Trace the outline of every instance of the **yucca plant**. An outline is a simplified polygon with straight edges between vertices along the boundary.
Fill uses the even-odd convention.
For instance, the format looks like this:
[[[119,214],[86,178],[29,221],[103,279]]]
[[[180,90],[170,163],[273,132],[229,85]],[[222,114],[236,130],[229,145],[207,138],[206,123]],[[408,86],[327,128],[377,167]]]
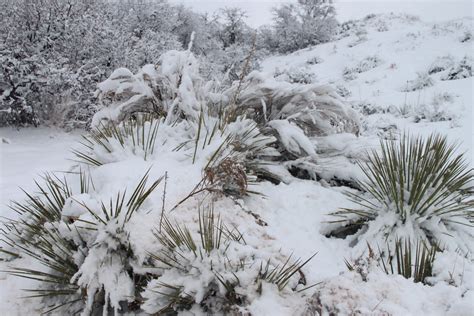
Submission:
[[[109,161],[100,156],[107,154],[111,154],[118,150],[129,150],[134,154],[142,153],[145,160],[154,153],[155,144],[161,120],[149,114],[145,114],[124,121],[118,124],[111,122],[105,124],[101,122],[99,126],[93,129],[87,136],[83,136],[83,142],[80,142],[83,148],[73,150],[73,153],[80,162],[95,166],[101,166]],[[97,150],[103,152],[98,155]]]
[[[388,213],[395,214],[402,225],[410,223],[422,231],[431,239],[436,239],[438,235],[433,229],[433,225],[428,225],[429,220],[443,223],[447,229],[454,229],[450,225],[454,223],[466,225],[472,227],[474,206],[472,195],[474,191],[473,182],[473,173],[462,154],[456,154],[456,145],[448,143],[446,137],[436,134],[431,135],[427,138],[416,137],[404,134],[398,142],[381,141],[381,152],[375,151],[371,152],[367,162],[359,164],[367,179],[359,185],[366,194],[348,192],[349,199],[357,204],[358,208],[348,208],[338,211],[332,214],[343,218],[341,222],[349,226],[371,221],[378,217]]]
[[[158,274],[157,278],[151,280],[146,289],[141,295],[146,299],[142,309],[149,313],[165,314],[188,309],[197,304],[207,313],[228,313],[248,304],[249,298],[261,293],[263,282],[274,284],[282,291],[294,277],[311,258],[304,262],[300,260],[293,262],[289,256],[284,263],[275,266],[268,260],[258,260],[256,254],[249,255],[249,247],[245,245],[245,241],[241,233],[236,229],[230,229],[221,221],[219,216],[215,216],[212,208],[199,212],[199,229],[195,232],[164,217],[161,231],[157,230],[155,236],[163,247],[160,252],[150,254],[156,266],[164,271]]]
[[[113,305],[114,309],[120,304],[106,297],[110,288],[102,285],[97,287],[98,274],[115,273],[117,282],[129,281],[133,284],[142,278],[138,277],[131,280],[129,275],[134,275],[129,261],[134,258],[124,226],[141,206],[161,181],[161,177],[147,187],[149,169],[138,183],[128,200],[125,199],[125,193],[118,193],[116,197],[111,199],[109,204],[102,203],[100,210],[91,209],[87,204],[80,203],[92,216],[94,220],[77,219],[71,223],[60,216],[65,199],[72,196],[72,191],[65,180],[54,177],[47,177],[47,188],[52,190],[54,198],[49,196],[43,197],[47,202],[36,199],[20,208],[22,215],[55,214],[51,217],[39,216],[32,221],[22,216],[19,220],[6,222],[2,231],[3,241],[10,249],[2,251],[17,257],[30,257],[43,268],[38,268],[36,264],[34,268],[14,267],[7,271],[13,275],[39,281],[38,287],[26,290],[31,294],[27,297],[42,297],[47,307],[45,313],[64,307],[68,308],[64,313],[78,312],[85,308],[87,312],[92,312],[96,309]],[[88,187],[85,175],[81,174],[81,191],[85,192]],[[97,271],[92,271],[90,267],[101,261]],[[42,187],[41,194],[52,194],[51,192]],[[28,194],[28,198],[32,199],[34,195]],[[121,267],[121,271],[115,271]],[[113,288],[119,288],[116,284]],[[64,187],[58,185],[63,183]]]
[[[290,280],[296,273],[301,272],[301,269],[317,254],[315,254],[303,262],[299,259],[291,263],[291,256],[289,256],[285,262],[280,266],[271,267],[269,259],[264,267],[261,263],[258,277],[258,281],[263,280],[269,283],[276,284],[279,290],[283,290],[288,284]],[[313,286],[311,286],[299,291],[302,291],[308,289]],[[259,283],[259,291],[261,291],[261,283]]]
[[[18,224],[12,223],[6,224],[4,230],[2,231],[3,237],[2,241],[15,251],[16,256],[29,257],[42,266],[43,269],[22,267],[14,267],[6,271],[12,275],[37,281],[39,282],[38,287],[24,290],[28,293],[25,297],[29,298],[36,297],[43,298],[45,305],[45,314],[62,307],[67,307],[73,313],[81,310],[83,302],[86,297],[86,293],[74,282],[70,281],[78,270],[76,259],[78,251],[84,255],[88,252],[85,243],[77,244],[69,237],[64,235],[59,228],[61,224],[57,223],[52,223],[46,226],[35,224],[28,224],[23,222]],[[63,223],[70,231],[81,239],[79,231],[75,230],[67,224]],[[23,232],[24,227],[28,228],[30,233],[35,233],[35,236],[26,236]]]
[[[43,184],[35,180],[35,184],[38,190],[37,193],[29,193],[23,190],[26,196],[26,202],[19,202],[13,201],[10,208],[21,216],[28,214],[38,222],[43,222],[48,221],[53,222],[61,219],[61,213],[66,200],[73,195],[73,190],[65,176],[61,178],[53,174],[46,173],[43,177]],[[81,170],[77,173],[79,184],[79,193],[87,193],[91,185],[93,185],[91,178],[84,172]]]
[[[421,282],[426,284],[427,278],[433,276],[433,264],[437,253],[441,249],[436,245],[430,245],[423,241],[418,239],[413,248],[412,242],[408,239],[399,238],[395,242],[395,248],[393,253],[390,245],[387,245],[387,252],[385,260],[383,251],[379,249],[379,252],[383,269],[387,274],[398,274],[408,279],[413,278],[414,283]]]
[[[164,178],[162,176],[147,187],[149,169],[141,179],[128,199],[124,199],[127,194],[118,192],[116,196],[110,199],[108,203],[101,202],[100,209],[94,209],[84,203],[80,203],[89,213],[94,220],[77,219],[78,223],[87,224],[83,228],[94,232],[88,241],[88,254],[71,281],[77,283],[81,288],[86,289],[89,297],[93,296],[101,299],[87,300],[84,310],[93,314],[98,305],[102,310],[129,312],[139,308],[139,303],[136,298],[136,294],[140,291],[144,277],[135,271],[136,267],[143,262],[137,262],[129,236],[130,232],[126,225]]]
[[[201,112],[194,137],[187,141],[180,144],[175,150],[188,150],[194,164],[199,160],[202,165],[203,175],[202,179],[182,202],[190,197],[203,192],[208,192],[240,197],[254,192],[247,187],[257,179],[263,165],[271,165],[269,158],[280,155],[271,145],[277,140],[272,136],[263,135],[255,122],[240,117],[230,123],[225,123],[219,118],[213,118]]]
[[[92,222],[85,222],[93,225],[102,224],[106,225],[112,220],[117,220],[123,213],[123,218],[121,218],[122,227],[140,207],[149,196],[163,180],[164,176],[161,177],[155,181],[146,189],[150,169],[148,169],[135,188],[132,194],[125,204],[126,191],[117,193],[116,197],[110,199],[108,205],[101,201],[101,207],[100,211],[91,209],[88,205],[82,202],[78,202],[98,221],[96,223]],[[84,220],[78,220],[84,222]]]

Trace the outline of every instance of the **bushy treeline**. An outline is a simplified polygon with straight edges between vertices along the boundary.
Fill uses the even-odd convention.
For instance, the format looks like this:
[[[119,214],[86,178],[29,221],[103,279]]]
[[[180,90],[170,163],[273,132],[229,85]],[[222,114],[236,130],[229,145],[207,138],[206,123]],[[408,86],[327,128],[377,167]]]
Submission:
[[[224,9],[214,16],[195,13],[180,5],[172,5],[164,1],[154,0],[0,0],[0,125],[56,124],[65,127],[85,127],[95,110],[94,93],[97,83],[105,79],[115,69],[122,66],[135,71],[145,64],[155,63],[161,54],[167,50],[188,48],[193,31],[195,35],[192,50],[201,60],[202,74],[225,85],[239,78],[243,64],[251,51],[254,58],[251,67],[257,67],[259,56],[265,56],[272,52],[288,52],[329,40],[335,24],[333,7],[325,0],[299,0],[298,5],[285,5],[275,10],[275,24],[256,31],[244,23],[245,12],[235,8]]]

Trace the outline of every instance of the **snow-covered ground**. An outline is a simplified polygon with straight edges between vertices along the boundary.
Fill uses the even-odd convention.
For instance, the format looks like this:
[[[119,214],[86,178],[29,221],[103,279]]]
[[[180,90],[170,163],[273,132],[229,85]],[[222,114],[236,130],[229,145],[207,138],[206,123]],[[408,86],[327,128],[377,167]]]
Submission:
[[[339,136],[331,141],[343,147],[354,141],[366,147],[377,144],[379,136],[386,137],[403,132],[427,134],[435,131],[448,136],[452,141],[459,141],[461,150],[473,154],[473,108],[472,77],[454,80],[443,80],[451,69],[467,57],[472,67],[472,39],[463,42],[467,31],[472,30],[472,20],[466,19],[439,24],[427,23],[407,17],[385,15],[372,18],[359,22],[339,40],[286,56],[272,57],[263,62],[263,70],[273,74],[280,80],[305,80],[334,86],[355,109],[363,113],[360,138]],[[434,286],[422,285],[395,275],[390,277],[381,271],[370,274],[365,282],[360,275],[347,270],[344,259],[355,259],[360,253],[360,248],[352,248],[345,239],[325,238],[323,233],[331,212],[350,205],[341,187],[330,187],[314,181],[295,179],[290,183],[277,185],[264,181],[251,187],[262,195],[250,195],[239,201],[223,198],[216,201],[214,207],[226,222],[239,229],[244,236],[248,246],[256,249],[260,258],[270,258],[293,254],[293,258],[305,259],[316,253],[318,254],[303,268],[308,285],[322,282],[317,286],[294,296],[286,292],[279,296],[274,288],[265,288],[262,295],[251,303],[248,309],[253,315],[314,315],[306,304],[315,292],[319,295],[313,298],[341,315],[355,314],[398,315],[471,315],[474,308],[474,265],[470,259],[450,254],[440,255],[435,264]],[[33,178],[45,171],[69,171],[72,167],[70,150],[80,138],[78,132],[70,133],[42,128],[17,130],[1,129],[1,192],[1,216],[14,216],[5,207],[10,199],[19,200],[23,195],[17,187],[34,190]],[[91,198],[107,200],[125,185],[135,184],[150,166],[150,178],[154,179],[168,172],[167,190],[165,208],[169,209],[189,193],[200,180],[202,168],[209,152],[198,153],[196,163],[190,163],[190,153],[173,152],[170,144],[175,136],[171,133],[161,140],[163,145],[151,161],[135,158],[120,159],[91,171],[96,191]],[[32,300],[20,300],[22,288],[31,286],[32,281],[17,279],[0,271],[1,300],[0,315],[32,315],[41,312]],[[143,244],[153,243],[151,233],[145,232],[159,221],[158,213],[152,212],[131,223],[130,238]],[[179,221],[196,224],[198,199],[190,199],[172,214]],[[152,209],[154,205],[161,209],[163,184],[160,185],[145,206]],[[412,91],[404,91],[421,83],[428,86]],[[446,69],[427,74],[438,64]],[[144,247],[136,250],[141,255],[150,250]],[[314,139],[316,150],[321,144],[322,140]],[[1,271],[8,264],[1,262]]]
[[[395,125],[399,131],[408,130],[413,133],[429,134],[435,130],[449,136],[451,140],[460,141],[463,150],[472,153],[474,129],[472,124],[473,110],[473,77],[456,80],[445,80],[447,69],[467,56],[472,66],[473,39],[465,40],[472,30],[473,20],[468,18],[439,23],[426,23],[410,16],[403,16],[387,14],[364,19],[350,25],[351,29],[344,33],[339,40],[296,52],[285,56],[268,58],[262,65],[263,70],[275,74],[283,79],[306,80],[319,84],[329,84],[336,87],[347,101],[367,114],[364,118],[365,135],[376,133]],[[423,80],[429,81],[428,86],[412,91],[404,91],[412,85]],[[427,118],[417,119],[423,115]]]

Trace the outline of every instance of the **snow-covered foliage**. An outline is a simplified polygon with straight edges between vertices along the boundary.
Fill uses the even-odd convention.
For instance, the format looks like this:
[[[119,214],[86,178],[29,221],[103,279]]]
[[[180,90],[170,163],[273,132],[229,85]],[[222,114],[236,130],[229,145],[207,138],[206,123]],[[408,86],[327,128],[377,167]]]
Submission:
[[[98,94],[103,107],[95,115],[91,125],[98,126],[104,120],[116,122],[120,122],[137,112],[154,113],[167,113],[166,118],[168,122],[174,122],[185,117],[196,121],[201,110],[205,110],[205,93],[210,91],[207,87],[201,87],[204,83],[199,73],[199,64],[193,54],[189,50],[185,51],[170,51],[163,54],[156,65],[146,65],[134,76],[128,69],[122,68],[115,70],[108,79],[98,85]]]
[[[274,47],[280,52],[287,53],[310,46],[329,41],[334,33],[337,23],[335,16],[335,9],[330,1],[318,0],[298,0],[297,4],[286,4],[274,9],[274,32],[267,41],[267,45],[270,49]]]
[[[463,59],[456,64],[450,67],[447,72],[441,79],[444,80],[456,80],[461,79],[468,78],[473,76],[473,70],[472,72],[473,64],[472,57],[465,56]]]
[[[292,83],[296,83],[307,84],[316,83],[316,75],[305,67],[302,67],[298,68],[294,68],[280,72],[282,73],[276,72],[274,76],[277,80],[286,81]]]
[[[468,42],[459,41],[470,22],[466,20],[434,25],[405,16],[370,16],[354,22],[339,34],[338,40],[285,56],[271,57],[262,63],[263,72],[252,72],[248,58],[238,59],[241,64],[216,81],[211,61],[202,59],[200,54],[222,44],[215,38],[198,40],[203,36],[197,29],[191,50],[175,50],[164,54],[153,52],[140,54],[140,59],[151,66],[114,65],[110,69],[119,69],[100,86],[101,110],[96,118],[97,125],[83,142],[78,161],[65,163],[60,158],[79,135],[42,129],[17,131],[2,129],[2,191],[1,199],[22,199],[12,186],[26,186],[27,200],[14,205],[19,213],[6,223],[0,266],[0,271],[1,313],[35,315],[56,308],[49,313],[59,315],[79,313],[101,315],[165,313],[184,314],[318,315],[323,314],[469,314],[472,309],[472,254],[465,251],[473,243],[471,215],[439,202],[467,226],[450,222],[447,214],[406,218],[404,227],[399,213],[386,211],[397,205],[381,203],[381,212],[361,230],[332,230],[341,223],[330,224],[334,210],[360,208],[342,193],[349,190],[358,197],[367,198],[358,181],[368,181],[368,177],[356,165],[368,160],[367,149],[380,150],[379,138],[398,142],[402,129],[423,137],[435,130],[453,141],[463,139],[460,150],[470,152],[470,113],[472,77],[453,80],[441,80],[450,68],[471,54]],[[392,240],[380,231],[411,237],[414,246],[419,241],[432,242],[426,273],[398,273]],[[427,72],[435,60],[451,55],[454,64],[432,73],[433,86],[405,93],[402,88],[420,72]],[[301,84],[275,80],[275,73],[304,68],[325,86]],[[342,76],[344,67],[353,67],[371,54],[384,62],[359,74],[348,82]],[[191,43],[194,15],[176,21],[180,42]],[[68,171],[38,182],[37,189],[25,179],[45,168]],[[404,258],[403,269],[424,261],[414,253]],[[218,63],[231,60],[213,49],[209,55]],[[30,289],[41,298],[26,298],[21,289]],[[147,20],[137,19],[138,25],[147,26],[150,20],[161,19],[159,14]],[[220,24],[207,19],[205,26],[218,31]],[[315,63],[306,62],[315,56],[322,57]],[[158,63],[165,57],[174,64]],[[220,73],[225,66],[213,64]],[[234,44],[225,49],[231,51],[240,45]],[[420,200],[426,202],[432,194],[428,194]]]
[[[167,51],[188,48],[193,41],[192,50],[200,61],[201,72],[206,79],[218,79],[223,84],[228,84],[240,77],[246,58],[253,46],[255,51],[250,69],[258,68],[259,60],[290,42],[282,38],[277,30],[287,26],[281,21],[270,27],[272,40],[282,41],[277,45],[268,45],[266,41],[255,37],[257,31],[249,27],[244,20],[246,13],[239,8],[225,8],[215,17],[192,12],[182,5],[171,4],[166,1],[120,1],[116,3],[105,0],[91,1],[64,1],[48,0],[40,2],[13,0],[1,0],[0,5],[2,28],[0,34],[0,125],[23,125],[45,123],[71,128],[88,126],[95,111],[96,100],[92,92],[98,83],[102,81],[115,69],[123,67],[135,72],[145,65],[161,63],[160,56]],[[292,13],[304,30],[290,49],[294,50],[327,41],[337,24],[334,18],[334,8],[320,0],[314,1],[301,1]],[[291,36],[299,35],[299,28],[294,28]]]
[[[264,73],[252,72],[240,86],[244,87],[239,91],[239,85],[235,84],[225,94],[231,96],[238,93],[237,108],[240,113],[244,113],[259,123],[263,123],[278,119],[287,119],[295,122],[309,136],[348,132],[356,134],[358,130],[358,119],[356,114],[349,108],[345,106],[343,101],[331,87],[315,85],[301,85],[284,82],[279,82],[271,78],[266,77]]]
[[[440,244],[453,250],[458,248],[465,252],[472,252],[472,247],[464,240],[471,240],[473,236],[469,229],[472,225],[474,210],[472,203],[472,196],[474,176],[463,156],[454,154],[455,146],[446,142],[446,138],[438,135],[432,135],[425,140],[404,135],[395,143],[388,141],[381,144],[381,154],[375,151],[371,153],[367,163],[360,165],[368,180],[361,184],[364,194],[349,192],[349,197],[358,207],[344,209],[334,214],[350,225],[360,226],[364,222],[369,222],[366,228],[358,232],[355,242],[364,240],[380,242],[385,239],[392,241],[397,237],[414,240],[418,237],[429,240],[433,245]],[[448,234],[452,238],[445,238]]]
[[[350,68],[348,67],[344,68],[343,73],[343,77],[347,80],[352,80],[358,77],[356,75],[367,71],[374,68],[378,67],[382,62],[377,56],[368,56],[362,60],[355,66]]]
[[[402,90],[402,91],[407,92],[411,92],[421,90],[434,85],[434,81],[430,76],[428,73],[420,72],[417,75],[416,79],[411,80],[407,81],[406,85]]]

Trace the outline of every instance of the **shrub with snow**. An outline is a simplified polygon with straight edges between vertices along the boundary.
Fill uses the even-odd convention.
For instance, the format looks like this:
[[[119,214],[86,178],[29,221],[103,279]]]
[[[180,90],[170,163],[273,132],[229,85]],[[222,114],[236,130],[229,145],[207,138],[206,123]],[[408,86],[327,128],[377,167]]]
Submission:
[[[407,81],[406,86],[402,88],[403,93],[404,92],[410,92],[424,89],[425,88],[433,86],[435,82],[433,78],[426,72],[420,72],[418,73],[417,74],[417,78],[413,80]]]
[[[472,72],[473,64],[472,57],[466,56],[461,60],[457,64],[450,67],[445,75],[441,77],[441,80],[456,80],[461,79],[468,78],[473,76],[473,70]]]
[[[33,263],[33,268],[23,268],[21,264],[10,271],[14,275],[39,281],[38,287],[29,291],[42,298],[49,311],[60,309],[63,313],[76,313],[81,310],[85,316],[103,310],[104,314],[108,312],[129,311],[135,308],[135,291],[139,284],[140,275],[135,275],[134,268],[144,263],[136,258],[129,238],[128,223],[160,182],[161,178],[146,188],[148,173],[143,176],[131,195],[119,193],[107,203],[91,201],[75,201],[74,197],[83,200],[84,196],[74,196],[65,179],[61,183],[59,179],[46,178],[46,190],[41,190],[40,197],[33,197],[27,193],[30,202],[25,204],[16,204],[18,210],[24,215],[18,220],[7,224],[8,231],[3,233],[11,248],[10,253],[16,256],[29,256]],[[80,173],[80,185],[82,195],[90,188],[86,176]],[[66,203],[70,197],[83,209],[72,216],[71,206]]]
[[[352,67],[345,67],[343,71],[343,76],[345,80],[352,80],[356,78],[357,78],[357,74],[365,72],[377,67],[383,62],[378,56],[374,55],[375,56],[369,56],[360,61],[356,66]]]
[[[319,56],[316,56],[312,57],[306,60],[306,64],[311,65],[321,64],[324,60]]]
[[[418,120],[422,120],[425,119],[431,122],[446,121],[450,121],[458,117],[452,107],[454,100],[453,94],[447,93],[435,93],[431,100],[428,104],[422,104],[418,107],[417,107],[415,112]]]
[[[231,313],[244,311],[246,306],[262,293],[262,283],[274,284],[276,291],[290,291],[296,288],[300,281],[296,273],[310,260],[303,262],[290,262],[290,258],[279,264],[270,259],[266,260],[259,258],[258,252],[245,244],[244,236],[238,231],[229,229],[219,218],[214,216],[214,210],[199,211],[199,229],[196,233],[183,226],[164,218],[163,225],[155,234],[157,239],[164,248],[159,252],[152,254],[155,266],[164,271],[148,283],[143,293],[144,300],[143,311],[152,314],[172,313],[190,309],[197,306],[202,311],[208,313]]]
[[[444,71],[450,68],[454,65],[454,59],[452,56],[448,55],[447,56],[439,57],[431,64],[428,70],[428,74],[430,75]]]
[[[365,194],[349,193],[349,197],[358,207],[344,209],[333,214],[341,217],[347,228],[366,226],[355,234],[355,241],[364,240],[380,242],[387,239],[391,240],[396,237],[409,238],[414,241],[419,238],[428,239],[433,245],[438,243],[450,248],[460,247],[464,251],[472,251],[472,241],[474,236],[471,230],[474,210],[471,198],[474,177],[462,154],[455,154],[456,147],[448,143],[445,137],[432,135],[426,139],[405,135],[397,142],[386,141],[381,143],[381,153],[374,151],[370,154],[368,162],[360,165],[368,180],[360,184]]]
[[[297,68],[293,68],[287,69],[284,71],[280,73],[276,73],[275,76],[276,79],[293,83],[307,84],[311,84],[316,82],[316,77],[315,73],[306,67],[299,67]]]

